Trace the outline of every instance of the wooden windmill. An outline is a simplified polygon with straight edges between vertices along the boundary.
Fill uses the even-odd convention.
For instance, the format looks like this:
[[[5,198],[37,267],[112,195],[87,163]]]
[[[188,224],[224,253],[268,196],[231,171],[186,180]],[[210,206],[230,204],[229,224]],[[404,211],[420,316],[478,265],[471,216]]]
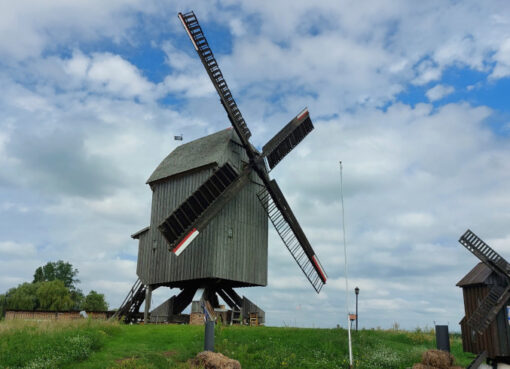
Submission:
[[[465,316],[460,323],[461,325],[463,346],[464,350],[481,356],[474,361],[481,363],[485,357],[496,362],[510,362],[510,322],[509,318],[510,304],[510,264],[500,255],[470,230],[467,230],[458,241],[477,257],[481,262],[474,267],[457,285],[463,289]],[[478,367],[472,364],[472,368]]]
[[[256,312],[260,321],[264,321],[264,312],[254,304],[234,291],[236,287],[267,286],[267,250],[268,238],[267,223],[269,218],[289,251],[318,294],[328,278],[303,231],[275,180],[270,179],[268,173],[314,129],[307,108],[297,115],[263,147],[262,152],[257,151],[249,142],[251,134],[221,72],[194,13],[185,14],[179,13],[179,17],[215,88],[233,127],[180,146],[161,162],[147,182],[153,191],[152,210],[150,226],[131,236],[139,240],[139,251],[137,271],[139,277],[117,314],[132,319],[146,298],[146,320],[152,290],[162,286],[178,288],[182,291],[154,310],[150,315],[170,317],[180,313],[193,301],[198,299],[207,300],[213,308],[218,306],[218,295],[235,311],[240,311],[243,316]]]

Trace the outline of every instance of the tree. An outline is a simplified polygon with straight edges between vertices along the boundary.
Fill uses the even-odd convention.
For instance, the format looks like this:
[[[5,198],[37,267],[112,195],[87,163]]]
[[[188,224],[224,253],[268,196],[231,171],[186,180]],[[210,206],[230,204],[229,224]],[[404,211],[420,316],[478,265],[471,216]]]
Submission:
[[[104,294],[100,294],[93,290],[91,290],[87,296],[85,298],[82,305],[82,309],[86,311],[104,311],[108,310],[108,305],[106,301],[105,300]]]
[[[4,294],[0,294],[0,320],[5,316],[6,304],[6,295]]]
[[[73,302],[72,310],[80,310],[83,303],[85,297],[81,289],[77,289],[75,290],[70,290],[70,296]]]
[[[40,308],[41,310],[62,311],[71,309],[73,305],[69,288],[65,286],[64,282],[58,279],[52,281],[44,282],[40,282],[36,292],[37,299],[39,300]]]
[[[41,267],[37,268],[34,274],[34,278],[33,283],[50,281],[57,280],[61,280],[68,289],[75,290],[76,288],[75,284],[80,282],[76,277],[78,273],[78,269],[73,269],[73,267],[71,263],[60,260],[56,262],[49,262],[45,265]]]
[[[15,288],[11,288],[6,295],[6,309],[15,310],[34,310],[39,307],[39,302],[36,295],[36,292],[39,286],[39,283],[24,283],[19,285]]]

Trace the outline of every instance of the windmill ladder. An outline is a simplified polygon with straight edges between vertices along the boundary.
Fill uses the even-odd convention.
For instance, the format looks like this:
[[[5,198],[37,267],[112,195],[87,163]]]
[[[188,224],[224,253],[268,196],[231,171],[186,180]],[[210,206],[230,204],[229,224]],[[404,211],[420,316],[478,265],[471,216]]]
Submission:
[[[117,311],[112,317],[111,319],[120,319],[123,317],[126,322],[134,321],[141,305],[145,299],[145,294],[146,286],[142,283],[140,279],[137,279],[130,291]]]

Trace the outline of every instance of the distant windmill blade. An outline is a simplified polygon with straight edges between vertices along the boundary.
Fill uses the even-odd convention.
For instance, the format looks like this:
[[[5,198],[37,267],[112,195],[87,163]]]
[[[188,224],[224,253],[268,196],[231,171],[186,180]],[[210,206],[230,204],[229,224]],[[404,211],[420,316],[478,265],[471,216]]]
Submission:
[[[230,91],[211,49],[195,15],[193,12],[183,14],[179,13],[179,17],[210,78],[220,97],[222,103],[226,111],[231,122],[245,147],[248,146],[248,140],[251,134],[241,113]]]
[[[268,186],[258,194],[259,198],[271,221],[285,245],[318,294],[326,282],[327,276],[322,266],[287,202],[277,184],[273,179]]]
[[[496,317],[500,311],[510,298],[510,286],[504,287],[498,286],[494,286],[489,292],[487,296],[483,299],[478,308],[467,321],[467,325],[468,325],[479,334],[483,334],[485,331]]]
[[[314,129],[312,122],[309,116],[308,109],[304,109],[270,140],[263,148],[263,156],[267,159],[269,167],[272,169],[292,150]]]
[[[170,215],[162,222],[159,228],[169,245],[169,249],[179,256],[199,233],[225,205],[229,201],[239,192],[248,181],[251,168],[246,168],[240,175],[228,162],[221,167],[207,180]]]
[[[501,256],[487,244],[469,229],[460,237],[459,242],[484,263],[500,276],[510,278],[510,264]]]

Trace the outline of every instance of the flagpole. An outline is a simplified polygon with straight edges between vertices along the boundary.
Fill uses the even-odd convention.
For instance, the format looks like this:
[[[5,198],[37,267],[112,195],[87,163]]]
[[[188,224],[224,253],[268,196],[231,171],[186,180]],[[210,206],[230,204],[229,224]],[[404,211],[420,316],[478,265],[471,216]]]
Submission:
[[[346,312],[347,320],[348,342],[349,357],[350,369],[353,365],[352,348],[351,334],[350,323],[349,311],[348,294],[348,279],[347,256],[347,252],[345,230],[344,202],[343,197],[343,188],[342,161],[339,161],[340,171],[340,188],[342,215],[343,242],[344,246],[345,277]]]

